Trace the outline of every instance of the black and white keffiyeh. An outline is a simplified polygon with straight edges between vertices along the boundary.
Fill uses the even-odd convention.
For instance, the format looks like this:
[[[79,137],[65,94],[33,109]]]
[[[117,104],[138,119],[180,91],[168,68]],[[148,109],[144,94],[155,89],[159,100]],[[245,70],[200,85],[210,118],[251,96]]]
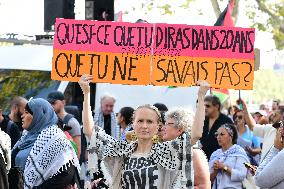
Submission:
[[[0,129],[0,154],[4,160],[6,165],[6,169],[9,170],[10,170],[11,166],[11,141],[10,136]]]
[[[25,167],[24,174],[25,179],[24,188],[32,188],[41,184],[45,181],[54,176],[60,173],[60,170],[64,170],[68,169],[72,164],[79,169],[79,162],[70,142],[66,137],[64,133],[55,125],[54,125],[45,129],[41,132],[33,146],[27,159]]]
[[[116,117],[113,111],[111,114],[111,136],[116,139],[118,140],[120,135],[120,130],[119,126],[118,126],[116,121]],[[99,109],[95,111],[94,117],[93,121],[94,119],[94,124],[104,129],[104,116],[102,111],[100,107]]]
[[[193,179],[192,164],[192,158],[190,137],[190,133],[183,133],[181,136],[174,140],[162,143],[158,143],[153,145],[149,156],[150,159],[167,171],[180,171],[176,181],[173,183],[172,188],[192,188]],[[105,164],[102,168],[105,177],[110,184],[114,182],[112,175],[115,175],[118,171],[110,167],[106,164],[111,163],[111,158],[116,157],[130,157],[133,153],[137,147],[137,142],[128,143],[124,141],[118,141],[114,139],[110,136],[105,133],[101,128],[95,126],[93,134],[90,141],[89,152],[89,168],[92,173],[98,171],[98,159],[103,159],[102,164]]]

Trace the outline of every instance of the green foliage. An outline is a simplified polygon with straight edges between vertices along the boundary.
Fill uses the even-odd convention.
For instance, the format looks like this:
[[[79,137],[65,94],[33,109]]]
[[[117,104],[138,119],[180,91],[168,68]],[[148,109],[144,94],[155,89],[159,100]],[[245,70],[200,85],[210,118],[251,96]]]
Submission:
[[[263,103],[268,101],[272,99],[280,99],[283,103],[284,99],[284,89],[282,85],[284,82],[284,72],[276,72],[273,70],[259,70],[255,72],[254,86],[253,95],[253,102],[257,104]]]
[[[194,0],[186,0],[186,2],[180,6],[181,8],[188,9],[190,8],[190,3]]]
[[[251,6],[252,10],[252,11],[247,12],[247,16],[248,15],[251,20],[252,18],[253,23],[252,27],[255,27],[262,31],[265,31],[270,32],[273,34],[273,38],[275,42],[276,48],[280,50],[284,48],[284,0],[277,0],[273,1],[265,0],[254,0],[257,4],[257,6]],[[260,16],[260,14],[256,14],[255,11],[259,11],[263,12]],[[268,17],[266,19],[264,15]],[[253,9],[255,10],[254,12]]]
[[[163,15],[166,14],[172,15],[173,13],[173,11],[171,9],[171,5],[167,4],[166,4],[162,6],[158,6],[158,8],[165,10],[164,11]]]
[[[12,99],[17,96],[24,96],[28,98],[35,95],[38,91],[42,89],[50,86],[51,82],[50,72],[35,71],[31,71],[15,70],[11,71],[5,70],[7,71],[1,71],[0,74],[0,91],[1,89],[0,98],[0,106],[3,110],[7,110]]]

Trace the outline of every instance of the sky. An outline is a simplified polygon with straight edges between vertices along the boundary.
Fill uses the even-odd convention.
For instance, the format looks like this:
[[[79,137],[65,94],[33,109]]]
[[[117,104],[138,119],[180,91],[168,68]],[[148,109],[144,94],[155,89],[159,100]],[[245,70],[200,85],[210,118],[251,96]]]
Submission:
[[[147,5],[151,4],[151,0],[115,0],[115,11],[117,12],[121,10],[129,13],[123,15],[123,21],[134,22],[140,18],[145,19],[151,23],[187,24],[192,25],[206,25],[211,26],[215,23],[216,19],[210,0],[196,0],[190,3],[190,8],[186,10],[179,7],[187,0],[156,0],[154,3],[155,6],[161,6],[165,4],[169,4],[172,5],[173,15],[164,15],[160,8],[154,8],[150,11],[147,11]],[[44,25],[44,0],[0,0],[0,39],[2,34],[11,33],[26,35],[46,34],[43,29]],[[276,55],[283,58],[279,61],[283,61],[284,57],[284,53],[275,51],[275,46],[271,34],[267,32],[260,32],[256,30],[256,34],[255,47],[260,48],[261,52],[261,68],[272,68],[272,66],[277,60]],[[249,6],[247,6],[255,1],[242,1],[240,3],[240,11],[238,21],[235,26],[242,27],[250,27],[252,24],[245,13]],[[75,10],[77,19],[84,19],[84,0],[76,0],[76,5]],[[221,11],[225,8],[227,0],[221,4]],[[259,19],[266,19],[266,15],[261,15]],[[146,8],[141,6],[143,1],[146,7]]]

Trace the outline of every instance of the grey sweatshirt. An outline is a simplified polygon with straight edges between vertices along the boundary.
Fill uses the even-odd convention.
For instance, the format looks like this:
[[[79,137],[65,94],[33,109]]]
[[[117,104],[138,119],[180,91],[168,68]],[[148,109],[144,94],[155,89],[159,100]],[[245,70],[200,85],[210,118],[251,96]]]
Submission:
[[[255,180],[256,185],[262,188],[277,189],[284,189],[284,150],[280,151],[273,146],[270,150],[268,154],[261,163],[256,171]]]

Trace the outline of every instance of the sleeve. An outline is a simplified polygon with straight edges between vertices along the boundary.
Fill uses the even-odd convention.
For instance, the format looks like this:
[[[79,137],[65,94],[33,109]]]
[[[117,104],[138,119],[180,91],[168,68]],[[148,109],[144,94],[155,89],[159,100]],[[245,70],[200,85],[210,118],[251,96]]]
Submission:
[[[247,173],[247,168],[243,165],[248,161],[245,158],[241,157],[237,157],[237,159],[235,165],[232,169],[231,176],[231,180],[234,182],[239,182],[243,181],[246,177]]]
[[[128,145],[128,143],[124,141],[119,141],[115,139],[111,136],[105,133],[105,131],[101,128],[97,126],[94,127],[95,133],[94,131],[90,140],[89,152],[91,153],[94,152],[98,155],[99,159],[102,159],[106,157],[119,157],[125,155],[130,149],[130,145]]]
[[[133,143],[129,144],[127,142],[123,141],[119,141],[108,135],[107,135],[103,129],[97,126],[94,126],[94,130],[91,137],[90,142],[90,144],[88,148],[89,154],[89,167],[92,173],[94,173],[98,171],[98,159],[102,159],[107,158],[109,162],[112,161],[112,158],[119,157],[123,157],[121,156],[125,155],[130,152],[133,148]]]
[[[279,170],[284,170],[284,164],[278,162],[283,162],[284,154],[284,150],[280,151],[274,147],[273,146],[269,152],[269,153],[259,166],[256,172],[255,179],[256,185],[260,187],[266,188],[270,188],[276,185],[282,181],[283,181],[284,177],[284,172]]]
[[[9,135],[4,132],[0,129],[0,155],[4,155],[3,156],[4,161],[5,159],[6,165],[7,170],[10,170],[11,166],[11,140]],[[2,154],[1,152],[2,150]]]
[[[265,134],[272,128],[273,128],[271,125],[271,124],[264,125],[256,124],[253,129],[253,135],[261,138],[264,138]]]
[[[76,136],[80,136],[81,134],[81,127],[79,123],[76,118],[71,118],[68,123],[68,127],[69,126],[73,128],[69,131],[68,131],[72,137]]]

